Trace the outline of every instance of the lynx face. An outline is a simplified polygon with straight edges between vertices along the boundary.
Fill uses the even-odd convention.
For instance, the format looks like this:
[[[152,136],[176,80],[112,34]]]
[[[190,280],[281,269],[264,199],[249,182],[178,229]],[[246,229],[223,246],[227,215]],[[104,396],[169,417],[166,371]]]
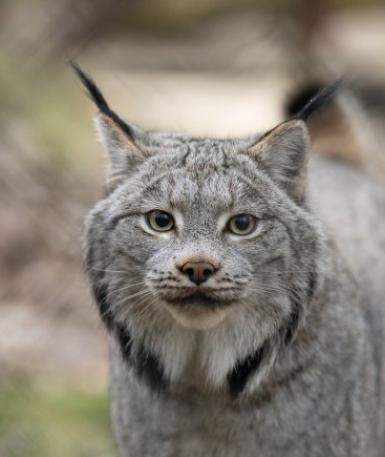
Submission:
[[[119,325],[127,330],[132,348],[139,341],[158,355],[170,379],[178,378],[194,349],[194,331],[205,331],[206,346],[202,349],[202,365],[208,365],[210,383],[219,384],[238,360],[271,338],[291,340],[303,314],[302,302],[314,285],[314,256],[319,240],[317,229],[309,215],[301,208],[303,180],[302,169],[297,174],[277,154],[278,166],[273,162],[271,171],[267,172],[266,164],[258,161],[270,147],[263,138],[250,146],[250,141],[201,140],[152,134],[151,140],[140,146],[144,159],[135,164],[131,162],[126,170],[111,170],[110,193],[94,210],[89,220],[89,234],[88,269],[95,294],[103,315],[111,328]],[[210,345],[227,348],[225,360],[216,359]],[[303,125],[289,125],[287,134],[304,134]],[[286,188],[285,175],[279,173],[279,166],[294,177]],[[149,148],[156,143],[155,153]]]
[[[233,394],[243,390],[246,381],[238,375],[253,370],[263,362],[268,370],[282,344],[288,344],[294,336],[304,314],[304,304],[312,295],[317,284],[317,253],[322,243],[318,225],[305,209],[306,160],[309,141],[305,124],[298,120],[285,122],[264,135],[232,140],[200,139],[167,133],[145,132],[127,124],[112,112],[92,82],[86,79],[86,84],[102,111],[96,119],[99,135],[108,155],[107,196],[97,204],[88,219],[87,250],[87,269],[96,301],[103,319],[118,341],[123,355],[136,370],[138,376],[146,378],[152,387],[178,381],[194,356],[195,372],[202,372],[202,383],[220,387],[227,382]],[[243,363],[247,369],[239,368]]]
[[[290,270],[295,268],[291,260],[290,235],[271,204],[265,197],[272,185],[254,170],[255,177],[253,181],[242,173],[242,167],[251,166],[246,158],[226,153],[223,144],[221,152],[211,152],[212,142],[204,142],[182,162],[184,154],[166,153],[162,155],[165,166],[160,171],[159,160],[149,160],[139,175],[129,178],[105,201],[103,213],[107,212],[105,235],[109,240],[109,255],[111,262],[103,268],[111,271],[111,281],[108,290],[114,313],[127,319],[131,313],[141,315],[163,313],[165,309],[183,326],[195,328],[209,328],[223,320],[228,313],[237,313],[258,302],[254,311],[267,327],[270,320],[272,326],[290,315],[290,292],[284,286]]]

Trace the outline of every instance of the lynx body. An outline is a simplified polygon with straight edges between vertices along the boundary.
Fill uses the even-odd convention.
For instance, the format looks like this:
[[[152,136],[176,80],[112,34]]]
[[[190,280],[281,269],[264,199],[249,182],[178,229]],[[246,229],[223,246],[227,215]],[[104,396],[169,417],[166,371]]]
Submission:
[[[310,146],[306,124],[298,118],[281,124],[269,132],[242,139],[220,140],[142,131],[125,123],[110,109],[93,82],[77,70],[101,110],[96,122],[109,158],[106,195],[91,212],[87,224],[86,264],[94,295],[102,317],[111,335],[111,384],[113,425],[121,457],[301,457],[350,456],[381,457],[384,453],[385,430],[384,373],[385,344],[383,335],[385,323],[385,188],[357,168],[329,159],[309,158]]]

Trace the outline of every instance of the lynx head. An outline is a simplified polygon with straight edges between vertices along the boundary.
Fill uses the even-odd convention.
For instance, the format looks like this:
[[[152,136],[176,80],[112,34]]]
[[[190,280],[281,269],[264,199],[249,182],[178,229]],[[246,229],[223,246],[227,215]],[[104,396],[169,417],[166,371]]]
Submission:
[[[220,389],[228,388],[235,396],[247,386],[254,387],[271,366],[282,347],[291,344],[316,284],[317,254],[321,244],[318,226],[306,209],[306,165],[309,143],[307,130],[303,120],[295,119],[283,123],[263,135],[254,135],[244,139],[214,139],[156,132],[146,132],[126,123],[111,110],[92,81],[78,68],[76,69],[100,109],[96,119],[97,128],[108,157],[107,193],[90,214],[88,221],[86,264],[94,295],[104,321],[120,345],[123,355],[139,377],[155,388],[176,383],[184,376],[194,359],[194,373],[200,373],[202,385]]]

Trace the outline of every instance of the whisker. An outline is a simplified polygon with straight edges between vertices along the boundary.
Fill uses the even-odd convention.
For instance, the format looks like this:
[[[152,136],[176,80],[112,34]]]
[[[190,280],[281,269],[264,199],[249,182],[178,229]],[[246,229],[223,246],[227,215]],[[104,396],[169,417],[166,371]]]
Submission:
[[[277,274],[296,273],[317,273],[320,271],[318,270],[271,270],[265,271],[261,270],[257,270],[255,273],[255,274],[262,273],[272,273]]]
[[[152,295],[152,292],[148,290],[142,290],[144,291],[140,291],[134,294],[122,297],[122,299],[115,302],[114,305],[119,307],[124,305],[134,298],[140,297],[148,295],[148,296]]]
[[[145,281],[141,281],[139,282],[130,284],[121,288],[117,289],[111,291],[111,294],[117,293],[122,291],[125,290],[145,284]]]
[[[104,272],[121,273],[127,273],[130,271],[128,270],[119,270],[103,269],[99,269],[94,267],[90,267],[89,269],[88,267],[88,271],[92,270],[93,271]]]

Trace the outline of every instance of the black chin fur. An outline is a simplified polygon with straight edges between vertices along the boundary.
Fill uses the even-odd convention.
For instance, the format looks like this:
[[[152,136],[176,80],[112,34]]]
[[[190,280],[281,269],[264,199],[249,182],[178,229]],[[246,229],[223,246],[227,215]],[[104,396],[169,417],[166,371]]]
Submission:
[[[107,284],[105,280],[105,272],[101,269],[94,269],[94,251],[91,245],[88,249],[85,260],[85,268],[88,273],[90,278],[91,288],[94,299],[99,311],[100,316],[107,329],[111,331],[113,327],[113,317],[111,313],[111,308],[108,299],[108,288]]]
[[[111,313],[111,308],[108,301],[107,296],[107,285],[103,284],[93,285],[92,289],[95,300],[98,306],[99,312],[103,322],[106,326],[108,330],[112,330],[113,326],[113,317]]]
[[[115,335],[119,345],[122,357],[126,363],[134,369],[136,374],[140,380],[143,380],[150,390],[156,393],[160,393],[166,389],[168,385],[168,382],[165,377],[162,365],[158,358],[150,351],[146,349],[143,343],[139,346],[138,350],[133,351],[133,342],[129,332],[122,324],[115,324]]]
[[[298,304],[297,304],[291,313],[287,324],[283,326],[280,330],[281,341],[283,341],[284,346],[286,346],[290,344],[293,340],[297,330],[299,323],[300,314],[300,310]]]
[[[250,378],[258,369],[265,355],[268,351],[269,342],[265,342],[261,347],[252,354],[248,356],[244,359],[240,361],[238,361],[234,368],[229,372],[227,376],[227,380],[229,388],[230,395],[234,398],[238,397],[239,395],[244,389],[247,383]]]
[[[145,349],[144,345],[142,343],[135,358],[135,369],[139,377],[144,380],[151,390],[157,393],[163,392],[168,385],[168,382],[165,377],[163,368],[160,361],[154,354],[149,351]]]
[[[237,398],[245,388],[251,376],[259,369],[273,342],[267,340],[264,344],[253,353],[237,363],[233,369],[227,374],[227,380],[230,394],[233,398]],[[278,332],[279,338],[279,343],[282,349],[289,345],[295,337],[300,322],[303,306],[300,300],[292,300],[291,306],[292,310],[288,320],[282,325]],[[310,273],[309,277],[308,298],[312,298],[316,286],[317,278],[315,273]]]
[[[115,324],[115,331],[116,337],[118,341],[122,356],[126,362],[129,362],[131,357],[132,341],[131,336],[128,330],[123,326],[119,324]]]

